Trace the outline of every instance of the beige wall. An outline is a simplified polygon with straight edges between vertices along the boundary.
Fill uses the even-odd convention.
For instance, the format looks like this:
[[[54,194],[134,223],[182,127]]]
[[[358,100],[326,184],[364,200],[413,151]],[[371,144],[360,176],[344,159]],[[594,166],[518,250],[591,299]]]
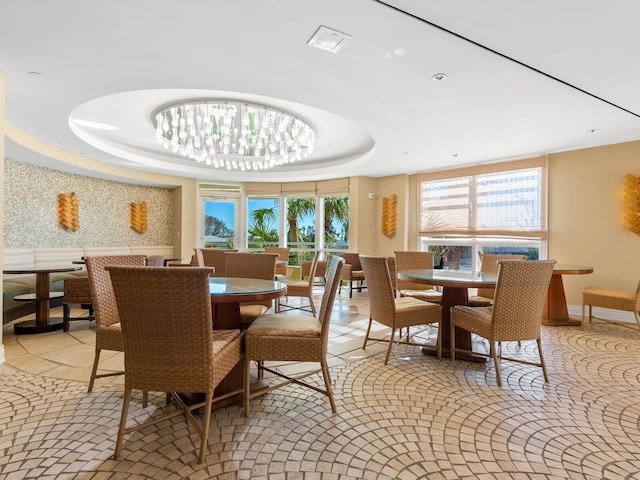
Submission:
[[[629,290],[633,290],[640,277],[640,237],[625,229],[622,223],[622,195],[625,173],[640,175],[640,142],[626,143],[549,155],[549,258],[562,263],[589,265],[594,267],[594,273],[589,275],[563,276],[568,305],[581,305],[581,292],[584,287],[592,285]]]
[[[377,253],[376,211],[376,201],[368,199],[369,193],[376,193],[376,179],[369,177],[355,177],[350,179],[350,209],[349,232],[349,239],[350,251],[359,253],[372,255]]]

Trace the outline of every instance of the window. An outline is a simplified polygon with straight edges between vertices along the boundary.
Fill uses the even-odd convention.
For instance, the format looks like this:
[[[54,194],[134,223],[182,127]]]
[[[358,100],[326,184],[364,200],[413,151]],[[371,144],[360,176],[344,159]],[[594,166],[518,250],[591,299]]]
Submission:
[[[348,251],[349,245],[349,197],[345,195],[322,198],[322,227],[324,242],[324,248],[331,251]]]
[[[279,205],[279,198],[275,197],[251,197],[247,199],[247,249],[262,249],[266,247],[278,247],[280,238],[279,229],[280,210]]]
[[[474,272],[478,270],[477,253],[501,253],[524,254],[531,259],[541,258],[540,251],[544,246],[546,222],[544,212],[546,186],[544,178],[544,159],[533,159],[526,161],[492,165],[472,169],[451,171],[447,177],[445,172],[440,172],[431,178],[424,177],[420,183],[420,211],[419,240],[420,248],[434,251],[436,264],[443,258],[445,268]]]
[[[237,222],[238,203],[238,199],[227,198],[203,197],[204,204],[203,245],[206,248],[216,247],[221,248],[237,248],[238,240],[235,233],[237,230],[236,226]]]

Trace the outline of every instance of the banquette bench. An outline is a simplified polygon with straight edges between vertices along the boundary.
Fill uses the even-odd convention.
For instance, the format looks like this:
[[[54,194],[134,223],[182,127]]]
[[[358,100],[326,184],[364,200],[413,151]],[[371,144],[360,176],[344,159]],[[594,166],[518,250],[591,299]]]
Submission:
[[[132,247],[126,246],[118,247],[111,247],[52,248],[5,248],[3,252],[3,270],[16,270],[32,268],[43,268],[67,266],[71,266],[73,261],[78,261],[87,256],[142,254],[149,256],[154,255],[160,255],[170,258],[174,257],[174,246],[138,246]],[[3,275],[3,324],[35,312],[34,303],[13,300],[15,296],[35,292],[35,275]],[[86,270],[83,265],[82,270],[62,273],[53,273],[50,277],[50,292],[63,292],[65,278],[73,278],[86,276]],[[62,306],[62,296],[50,300],[50,306]]]

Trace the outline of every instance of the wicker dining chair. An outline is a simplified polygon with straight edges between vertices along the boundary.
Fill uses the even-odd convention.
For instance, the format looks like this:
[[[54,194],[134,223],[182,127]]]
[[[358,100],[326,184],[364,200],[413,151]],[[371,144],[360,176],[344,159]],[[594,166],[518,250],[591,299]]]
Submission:
[[[349,291],[349,297],[352,298],[354,288],[359,292],[367,288],[367,284],[365,282],[365,277],[360,260],[360,255],[357,253],[341,253],[340,256],[345,259],[345,266],[342,272],[342,276],[341,280],[348,283]],[[340,294],[342,285],[339,286],[339,292]]]
[[[63,331],[68,333],[70,326],[70,322],[79,320],[90,321],[95,320],[93,304],[88,277],[79,277],[75,278],[65,278],[63,285]],[[71,305],[78,304],[88,311],[88,315],[80,316],[71,316]]]
[[[286,277],[287,273],[290,249],[285,247],[265,247],[264,253],[271,254],[278,254],[277,260],[280,262],[288,262],[286,263],[276,263],[275,272],[275,277],[283,276]]]
[[[502,386],[499,360],[507,360],[541,367],[545,382],[549,382],[543,354],[540,328],[545,299],[556,261],[503,261],[498,261],[499,267],[498,279],[492,306],[486,307],[454,306],[451,310],[451,361],[455,360],[456,352],[465,351],[455,346],[455,327],[460,328],[487,339],[490,347],[489,355],[477,352],[473,353],[492,358],[495,366],[497,385]],[[521,340],[537,340],[539,363],[519,358],[502,357],[502,346],[498,355],[496,343]]]
[[[92,391],[95,379],[105,377],[124,374],[122,371],[97,374],[101,350],[110,350],[122,352],[124,348],[119,314],[110,279],[105,267],[111,265],[145,266],[145,255],[116,255],[114,256],[90,256],[85,258],[95,315],[95,354],[93,366],[88,388],[88,392]]]
[[[603,323],[609,323],[629,327],[634,326],[625,322],[619,322],[598,317],[593,316],[592,307],[597,307],[623,311],[632,312],[635,319],[637,328],[640,329],[640,282],[637,283],[635,291],[629,291],[598,287],[588,287],[583,290],[582,319],[582,326],[584,329],[585,323],[585,310],[588,306],[588,322],[592,323],[594,319]]]
[[[297,280],[284,280],[287,287],[287,292],[285,297],[286,303],[283,303],[281,299],[277,299],[277,311],[285,311],[295,309],[311,312],[315,318],[316,314],[316,310],[313,298],[313,294],[314,282],[317,266],[321,255],[321,251],[315,251],[307,279]],[[288,301],[290,297],[300,297],[304,299],[308,299],[309,303],[298,306],[289,305]]]
[[[260,254],[244,252],[236,252],[226,254],[226,277],[247,278],[274,280],[274,276],[277,254]],[[257,318],[267,312],[273,305],[273,301],[268,300],[260,302],[244,302],[240,304],[240,313],[242,329],[244,329]]]
[[[212,330],[212,314],[209,287],[210,268],[180,268],[107,266],[121,318],[124,344],[125,372],[123,407],[117,436],[114,459],[119,459],[125,435],[165,421],[183,413],[200,435],[198,463],[203,463],[207,447],[214,389],[242,359],[242,333],[238,330]],[[157,415],[150,414],[148,420],[127,427],[131,394],[134,389],[152,392],[171,392],[171,400],[178,409]],[[205,394],[204,401],[187,406],[177,392],[200,392]],[[203,417],[200,425],[191,411],[203,408]]]
[[[438,290],[435,286],[408,281],[397,278],[396,283],[396,288],[401,297],[411,297],[430,302],[437,303],[442,303],[442,292]],[[398,272],[409,269],[434,269],[434,256],[433,252],[425,251],[395,251],[396,271]]]
[[[245,334],[245,361],[244,406],[245,416],[249,416],[251,399],[280,387],[293,383],[307,387],[328,397],[332,412],[337,413],[331,385],[331,380],[327,362],[327,348],[331,314],[344,265],[344,259],[335,255],[330,263],[318,318],[277,313],[264,315],[251,324]],[[287,375],[276,369],[264,365],[264,361],[289,362],[320,362],[320,368],[294,377]],[[250,392],[250,364],[252,360],[257,361],[258,371],[267,371],[285,380],[254,392]],[[325,386],[324,390],[301,380],[321,371],[323,375]]]
[[[522,255],[496,254],[486,254],[480,253],[481,266],[480,271],[483,273],[497,275],[499,268],[498,261],[508,261],[525,260],[526,256]],[[487,306],[492,305],[495,292],[495,288],[479,288],[476,295],[469,295],[468,306],[478,307]]]
[[[420,325],[435,324],[441,325],[442,307],[435,303],[427,302],[410,297],[395,297],[388,267],[388,261],[386,257],[380,257],[361,255],[360,259],[369,290],[370,318],[362,349],[366,348],[368,340],[380,341],[384,340],[369,338],[373,320],[392,329],[388,343],[388,347],[384,363],[387,364],[393,348],[397,347],[404,338],[408,344],[417,345],[410,342],[410,335],[408,327]],[[407,328],[407,333],[399,336],[398,343],[394,342],[396,330]],[[438,358],[441,357],[440,333],[438,339]]]
[[[227,254],[239,251],[235,249],[207,248],[194,248],[197,262],[197,265],[201,267],[212,267],[214,270],[211,276],[216,277],[226,277],[226,270]]]

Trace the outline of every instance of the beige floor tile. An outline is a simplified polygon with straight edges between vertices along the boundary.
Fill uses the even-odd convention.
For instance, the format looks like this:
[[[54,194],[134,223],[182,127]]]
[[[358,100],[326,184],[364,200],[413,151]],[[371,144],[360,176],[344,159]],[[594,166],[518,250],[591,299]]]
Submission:
[[[366,293],[356,294],[352,303],[343,288],[332,319],[328,360],[339,413],[332,415],[326,397],[293,384],[253,400],[249,418],[244,418],[240,404],[214,411],[205,466],[195,463],[196,433],[180,416],[126,437],[122,462],[110,460],[122,405],[123,375],[96,380],[93,393],[86,393],[96,336],[88,323],[78,321],[69,332],[17,337],[11,331],[5,338],[6,365],[0,367],[3,385],[0,395],[0,447],[6,454],[0,458],[0,478],[83,478],[118,479],[128,474],[146,478],[293,479],[400,479],[633,478],[640,476],[640,407],[633,392],[640,391],[640,333],[614,326],[543,328],[542,334],[551,384],[545,385],[540,369],[502,361],[504,388],[496,387],[493,364],[443,360],[423,355],[419,346],[399,345],[386,366],[383,362],[387,342],[371,342],[365,351],[361,347],[368,320]],[[142,410],[138,391],[131,404],[131,418],[141,419],[164,407],[163,394],[151,395],[152,406]],[[99,371],[120,370],[123,366],[122,352],[103,352]],[[536,358],[536,343],[526,342],[519,349],[515,343],[504,343],[505,354]],[[279,362],[278,368],[291,373],[310,370],[315,365]],[[415,331],[417,340],[434,340],[434,330]],[[375,336],[387,337],[389,330],[376,325]],[[307,379],[321,388],[323,378],[316,374]],[[484,348],[484,343],[476,339],[473,348]]]

